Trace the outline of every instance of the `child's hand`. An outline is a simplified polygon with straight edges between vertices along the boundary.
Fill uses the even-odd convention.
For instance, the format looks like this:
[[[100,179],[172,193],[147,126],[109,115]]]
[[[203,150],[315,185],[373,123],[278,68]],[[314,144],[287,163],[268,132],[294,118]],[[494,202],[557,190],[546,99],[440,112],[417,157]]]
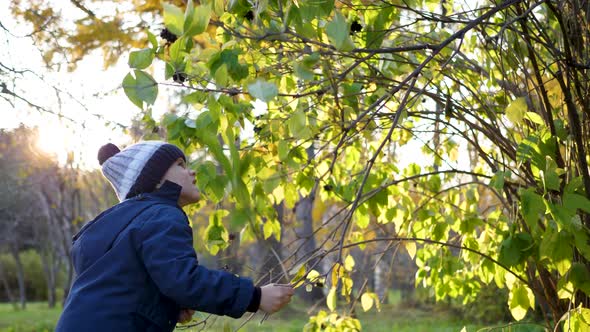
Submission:
[[[178,317],[178,322],[182,324],[189,322],[192,318],[193,315],[195,311],[190,309],[181,309],[181,310]]]
[[[293,287],[289,285],[269,284],[261,287],[261,298],[260,302],[259,309],[266,313],[271,314],[278,311],[285,305],[291,301],[291,297],[294,293]]]

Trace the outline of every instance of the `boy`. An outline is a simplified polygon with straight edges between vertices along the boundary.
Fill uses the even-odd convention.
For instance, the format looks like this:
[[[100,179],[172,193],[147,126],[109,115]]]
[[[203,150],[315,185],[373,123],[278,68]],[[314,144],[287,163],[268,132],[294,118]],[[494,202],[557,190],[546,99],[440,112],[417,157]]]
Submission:
[[[185,154],[176,146],[158,141],[147,141],[132,145],[122,150],[110,143],[99,149],[98,157],[103,173],[112,185],[121,203],[105,211],[84,226],[74,238],[72,253],[76,276],[55,331],[173,331],[178,320],[189,320],[194,310],[240,318],[246,311],[255,312],[259,309],[267,313],[274,313],[288,303],[294,291],[290,286],[270,284],[262,287],[255,287],[251,280],[222,271],[210,270],[198,264],[188,219],[181,207],[199,201],[200,195],[195,185],[195,173],[187,167]]]

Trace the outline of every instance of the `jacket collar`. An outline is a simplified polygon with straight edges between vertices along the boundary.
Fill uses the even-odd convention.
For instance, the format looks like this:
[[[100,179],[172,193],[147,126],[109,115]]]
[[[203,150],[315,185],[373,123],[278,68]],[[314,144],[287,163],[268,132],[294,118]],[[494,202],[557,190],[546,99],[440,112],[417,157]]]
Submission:
[[[150,193],[144,194],[145,197],[153,198],[170,204],[178,207],[178,203],[180,196],[182,188],[181,186],[173,182],[166,180],[160,188]]]

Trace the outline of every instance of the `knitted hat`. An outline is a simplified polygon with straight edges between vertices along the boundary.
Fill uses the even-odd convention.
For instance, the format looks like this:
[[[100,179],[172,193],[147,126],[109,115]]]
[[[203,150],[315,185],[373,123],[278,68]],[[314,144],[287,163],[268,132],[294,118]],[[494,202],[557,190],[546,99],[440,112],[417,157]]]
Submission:
[[[177,147],[171,144],[159,141],[146,141],[137,143],[120,150],[116,145],[109,143],[100,148],[98,154],[98,159],[104,175],[109,181],[113,187],[120,201],[133,197],[141,193],[150,192],[154,190],[164,175],[173,163],[180,158],[186,159],[184,153]]]

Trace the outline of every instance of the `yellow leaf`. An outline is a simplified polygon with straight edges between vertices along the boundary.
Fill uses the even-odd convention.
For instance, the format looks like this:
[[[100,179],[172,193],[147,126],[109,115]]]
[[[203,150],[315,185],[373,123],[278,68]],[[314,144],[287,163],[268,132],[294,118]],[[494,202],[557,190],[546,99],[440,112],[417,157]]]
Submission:
[[[415,242],[407,241],[409,242],[404,242],[404,246],[410,257],[413,259],[415,258],[416,250],[416,246]]]
[[[352,292],[353,280],[350,278],[346,277],[342,277],[341,280],[342,284],[341,293],[342,295],[347,297],[350,296],[351,292]]]
[[[350,255],[348,255],[345,259],[344,266],[345,270],[350,271],[352,271],[355,265],[355,263],[354,258]]]
[[[342,270],[344,269],[341,264],[337,263],[336,263],[333,268],[332,270],[331,277],[331,284],[335,286],[336,285],[338,284],[339,280],[342,276],[344,271]]]
[[[373,299],[371,295],[367,292],[365,292],[361,297],[361,303],[362,307],[365,312],[371,309],[373,305]]]
[[[306,278],[311,281],[312,281],[320,276],[319,272],[318,272],[315,270],[311,270],[307,275],[307,277]]]
[[[327,296],[326,301],[327,305],[330,310],[330,311],[334,311],[336,307],[336,287],[332,287],[329,292]]]
[[[520,124],[523,120],[526,113],[527,109],[526,99],[523,97],[519,97],[510,103],[506,109],[506,115],[510,121],[514,124]]]
[[[295,275],[292,279],[290,283],[292,284],[294,288],[296,288],[300,286],[303,282],[306,271],[305,263],[304,265],[303,263],[297,271]],[[293,273],[294,269],[290,272]]]
[[[380,312],[381,309],[380,304],[380,300],[377,294],[375,293],[371,293],[372,298],[373,297],[375,304],[376,307],[379,312]]]
[[[270,221],[266,221],[268,222],[265,222],[263,228],[264,238],[265,240],[269,238],[272,235],[273,231],[272,223]]]
[[[560,288],[559,287],[558,294],[558,298],[561,299],[571,299],[574,293],[574,289],[573,285],[569,280],[567,283]]]
[[[563,321],[563,331],[577,331],[586,332],[590,331],[590,309],[582,307],[582,303],[576,308],[571,310],[564,315],[559,321]]]

